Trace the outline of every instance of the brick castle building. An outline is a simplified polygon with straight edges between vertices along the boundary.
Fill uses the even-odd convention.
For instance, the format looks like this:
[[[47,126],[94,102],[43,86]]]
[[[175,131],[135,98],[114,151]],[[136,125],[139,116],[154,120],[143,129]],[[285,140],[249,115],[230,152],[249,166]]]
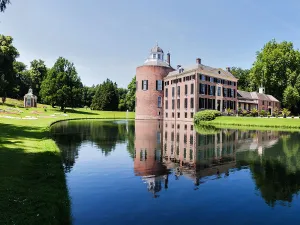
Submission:
[[[243,110],[250,110],[255,107],[258,111],[265,110],[272,114],[275,108],[279,109],[280,105],[279,101],[271,95],[266,95],[263,88],[259,88],[259,93],[255,92],[238,91],[238,79],[231,74],[229,66],[225,71],[221,68],[215,68],[203,65],[200,58],[197,58],[195,64],[189,67],[183,67],[179,65],[175,69],[171,66],[170,53],[167,54],[167,58],[165,60],[163,50],[157,45],[151,49],[149,56],[142,66],[137,67],[136,72],[136,119],[150,119],[179,120],[192,121],[195,113],[201,110],[208,109],[214,109],[225,113],[227,109],[231,109],[233,113],[237,112],[239,108]]]

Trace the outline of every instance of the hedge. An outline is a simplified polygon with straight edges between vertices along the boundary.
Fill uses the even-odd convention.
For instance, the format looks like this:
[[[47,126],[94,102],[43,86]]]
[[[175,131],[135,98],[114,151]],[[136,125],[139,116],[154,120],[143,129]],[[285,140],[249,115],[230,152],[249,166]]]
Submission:
[[[194,116],[194,122],[195,124],[199,124],[202,121],[210,121],[215,119],[216,117],[221,116],[221,113],[219,111],[215,110],[205,110],[197,112]]]

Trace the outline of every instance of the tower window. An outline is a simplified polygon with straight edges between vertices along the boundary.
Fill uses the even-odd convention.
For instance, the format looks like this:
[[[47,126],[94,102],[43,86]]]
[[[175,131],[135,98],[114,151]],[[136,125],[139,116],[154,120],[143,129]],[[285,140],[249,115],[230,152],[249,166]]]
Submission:
[[[158,96],[158,108],[161,108],[162,106],[162,100],[161,96]]]
[[[156,80],[156,90],[161,91],[162,89],[162,83],[163,85],[162,80]]]
[[[153,54],[153,59],[156,59],[156,54]]]
[[[142,90],[145,90],[143,91],[148,90],[148,80],[142,80]]]
[[[158,55],[158,59],[161,59],[161,55],[159,53]]]

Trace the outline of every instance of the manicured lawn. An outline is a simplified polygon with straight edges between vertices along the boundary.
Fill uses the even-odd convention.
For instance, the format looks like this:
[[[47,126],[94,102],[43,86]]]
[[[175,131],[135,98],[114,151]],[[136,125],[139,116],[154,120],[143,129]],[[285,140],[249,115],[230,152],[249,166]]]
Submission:
[[[244,127],[253,128],[266,127],[282,129],[284,128],[293,129],[300,129],[300,120],[297,116],[297,118],[274,118],[246,117],[224,116],[220,116],[222,117],[218,117],[214,120],[206,122],[203,122],[203,124],[207,124],[219,126],[225,127],[223,126],[232,127]]]
[[[43,108],[32,109],[16,108],[14,104],[0,106],[0,137],[0,191],[1,195],[0,202],[0,224],[44,224],[62,224],[66,225],[71,224],[70,205],[70,200],[68,194],[65,177],[63,170],[60,152],[55,143],[50,137],[49,132],[49,125],[58,120],[82,118],[101,118],[105,119],[122,118],[134,118],[134,113],[118,112],[106,112],[94,111],[83,109],[74,110],[68,109],[66,114],[60,112],[59,109],[53,109],[49,106],[46,113]]]

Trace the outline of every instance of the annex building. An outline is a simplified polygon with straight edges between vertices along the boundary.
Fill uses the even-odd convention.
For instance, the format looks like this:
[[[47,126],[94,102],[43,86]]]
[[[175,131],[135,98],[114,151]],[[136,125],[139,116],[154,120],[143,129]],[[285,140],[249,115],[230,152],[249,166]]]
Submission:
[[[255,108],[260,111],[262,109],[272,113],[275,108],[279,108],[280,104],[278,100],[272,96],[264,93],[264,88],[260,88],[258,92],[247,92],[238,90],[238,79],[233,76],[230,71],[230,66],[225,69],[210,67],[202,64],[201,59],[197,58],[193,66],[185,67],[180,65],[176,66],[176,69],[171,66],[171,56],[168,52],[165,60],[164,51],[157,45],[152,48],[148,57],[144,64],[136,68],[136,119],[192,120],[195,113],[201,110],[210,109],[218,110],[223,113],[230,107],[233,113],[237,113],[238,109],[249,110]]]

